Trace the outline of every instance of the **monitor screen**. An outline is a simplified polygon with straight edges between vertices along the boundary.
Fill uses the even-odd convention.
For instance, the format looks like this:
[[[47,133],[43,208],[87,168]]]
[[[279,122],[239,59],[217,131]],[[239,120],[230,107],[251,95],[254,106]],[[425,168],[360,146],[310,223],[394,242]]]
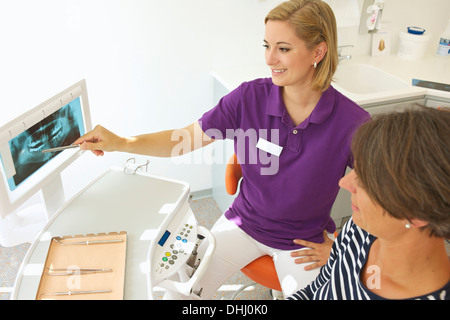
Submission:
[[[10,214],[40,190],[42,191],[46,205],[51,202],[55,203],[56,198],[55,191],[60,190],[61,172],[81,155],[82,151],[78,149],[73,149],[56,152],[43,153],[42,150],[69,145],[92,128],[85,80],[82,80],[4,125],[0,127],[0,218]]]
[[[43,166],[63,151],[56,152],[42,153],[43,150],[62,146],[69,145],[85,133],[84,128],[80,98],[79,97],[72,101],[9,141],[9,145],[16,174],[8,179],[8,184],[11,191],[15,190],[19,185]]]

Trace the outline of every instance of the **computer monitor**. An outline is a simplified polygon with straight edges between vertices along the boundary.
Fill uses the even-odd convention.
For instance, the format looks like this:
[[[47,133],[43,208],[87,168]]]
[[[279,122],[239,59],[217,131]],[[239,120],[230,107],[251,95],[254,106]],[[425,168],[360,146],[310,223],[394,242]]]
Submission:
[[[38,192],[42,192],[45,211],[49,218],[65,201],[63,188],[60,173],[83,153],[78,149],[70,149],[58,152],[42,153],[42,150],[71,144],[79,137],[92,128],[87,94],[86,81],[82,80],[13,120],[4,125],[0,129],[0,218],[6,217],[15,211]]]

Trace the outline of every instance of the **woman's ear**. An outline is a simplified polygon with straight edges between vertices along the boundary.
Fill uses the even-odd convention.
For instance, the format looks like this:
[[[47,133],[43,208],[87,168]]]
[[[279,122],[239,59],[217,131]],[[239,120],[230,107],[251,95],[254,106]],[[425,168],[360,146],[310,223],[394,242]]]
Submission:
[[[428,225],[428,222],[426,221],[415,218],[413,218],[409,221],[411,221],[412,226],[419,228],[424,227]]]
[[[316,47],[314,51],[315,52],[314,61],[316,61],[318,63],[323,59],[327,51],[327,44],[324,42],[320,42]]]

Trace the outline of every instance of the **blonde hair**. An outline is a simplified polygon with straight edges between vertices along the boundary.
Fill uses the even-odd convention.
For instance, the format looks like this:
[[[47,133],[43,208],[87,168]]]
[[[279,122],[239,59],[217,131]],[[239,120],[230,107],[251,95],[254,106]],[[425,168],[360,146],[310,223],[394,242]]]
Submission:
[[[338,63],[337,34],[336,20],[333,12],[327,3],[320,0],[293,0],[282,3],[269,12],[265,19],[266,24],[269,20],[280,21],[288,21],[294,26],[298,37],[306,42],[307,48],[312,49],[322,42],[325,42],[327,46],[327,51],[324,57],[318,64],[313,76],[312,85],[312,89],[322,92],[328,89],[330,85]]]

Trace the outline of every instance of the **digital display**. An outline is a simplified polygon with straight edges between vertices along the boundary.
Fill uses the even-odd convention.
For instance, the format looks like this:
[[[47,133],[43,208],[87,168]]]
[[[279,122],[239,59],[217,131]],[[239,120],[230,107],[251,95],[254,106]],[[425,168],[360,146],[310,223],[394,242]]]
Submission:
[[[9,146],[16,174],[7,180],[11,191],[15,189],[24,181],[61,152],[42,153],[43,150],[72,144],[75,140],[85,133],[84,128],[80,97],[69,103],[9,141]]]
[[[171,234],[167,229],[161,238],[158,243],[161,247],[164,246],[164,245],[168,238]]]

